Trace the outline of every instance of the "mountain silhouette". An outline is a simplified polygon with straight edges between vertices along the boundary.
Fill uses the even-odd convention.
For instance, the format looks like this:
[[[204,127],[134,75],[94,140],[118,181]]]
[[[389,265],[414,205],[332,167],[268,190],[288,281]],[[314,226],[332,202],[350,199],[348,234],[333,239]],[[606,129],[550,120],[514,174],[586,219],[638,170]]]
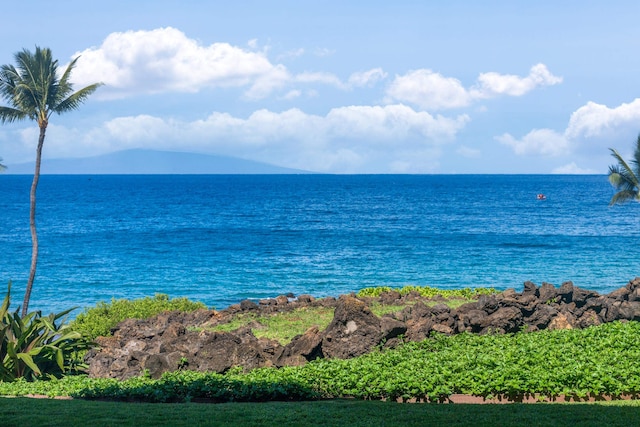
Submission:
[[[313,173],[308,171],[286,168],[259,162],[232,157],[192,153],[139,149],[130,149],[92,157],[57,159],[43,159],[41,166],[41,174],[300,174]],[[17,164],[9,165],[5,173],[14,174],[34,174],[34,162]]]

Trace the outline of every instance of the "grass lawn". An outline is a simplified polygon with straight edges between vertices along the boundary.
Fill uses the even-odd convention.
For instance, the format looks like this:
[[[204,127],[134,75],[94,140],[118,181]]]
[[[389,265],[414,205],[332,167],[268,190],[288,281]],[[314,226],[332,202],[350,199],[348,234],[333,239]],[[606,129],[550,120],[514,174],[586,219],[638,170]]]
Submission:
[[[51,426],[133,426],[137,427],[154,426],[335,426],[469,426],[625,426],[640,425],[640,401],[624,401],[593,404],[508,404],[504,405],[418,404],[403,404],[375,401],[345,400],[335,400],[304,402],[286,402],[203,404],[195,403],[177,404],[126,403],[97,401],[15,398],[0,398],[1,424],[6,427]]]

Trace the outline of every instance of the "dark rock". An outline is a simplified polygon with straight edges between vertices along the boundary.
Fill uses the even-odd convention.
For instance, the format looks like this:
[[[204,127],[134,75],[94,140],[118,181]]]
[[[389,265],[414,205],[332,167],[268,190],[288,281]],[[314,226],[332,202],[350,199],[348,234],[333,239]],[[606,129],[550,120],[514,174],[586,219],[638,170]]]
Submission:
[[[554,303],[558,302],[557,300],[558,294],[557,290],[553,284],[547,283],[543,283],[541,287],[538,290],[538,295],[540,302],[545,303]]]
[[[285,305],[289,303],[289,298],[285,295],[281,295],[277,297],[276,297],[275,301],[276,305]]]
[[[573,294],[573,302],[577,305],[575,306],[579,308],[586,304],[588,300],[599,296],[597,292],[590,291],[575,287]]]
[[[631,320],[636,320],[636,321],[640,320],[640,301],[623,301],[619,304],[618,308],[620,319]]]
[[[583,315],[578,319],[577,324],[579,328],[585,328],[602,324],[602,321],[596,312],[590,309],[585,311]]]
[[[390,316],[383,316],[380,320],[380,326],[382,334],[382,340],[387,341],[391,339],[405,334],[407,330],[407,327],[405,323],[393,318]]]
[[[322,352],[327,357],[344,359],[368,353],[380,343],[382,338],[380,319],[374,315],[364,302],[351,296],[341,296],[336,306],[333,320],[323,333]]]
[[[558,310],[550,305],[548,304],[540,304],[534,312],[530,316],[525,319],[525,323],[533,327],[537,330],[544,329],[548,326],[552,319],[557,316]]]
[[[491,314],[498,310],[500,306],[498,299],[496,295],[481,295],[478,300],[477,305],[478,303],[478,308],[490,314]]]
[[[525,281],[524,286],[523,295],[529,295],[536,296],[538,288],[537,287],[534,283],[530,281]]]
[[[276,366],[300,366],[311,360],[324,357],[321,346],[322,342],[322,337],[317,326],[313,326],[307,330],[304,334],[295,336],[291,342],[284,347],[274,360]]]
[[[393,291],[384,292],[380,297],[380,301],[382,304],[389,305],[398,304],[401,299],[402,299],[401,295],[398,291],[392,290]]]
[[[486,317],[481,324],[482,328],[482,333],[507,333],[516,332],[524,325],[522,312],[518,309],[514,307],[503,307]]]
[[[416,303],[411,307],[408,307],[410,311],[410,318],[416,320],[427,317],[431,317],[432,312],[431,308],[424,304],[424,303],[420,301]]]
[[[258,304],[257,304],[253,301],[247,299],[240,302],[240,309],[243,311],[257,310],[259,308]]]
[[[305,294],[303,295],[298,296],[297,301],[303,304],[307,304],[312,302],[316,299],[314,297],[310,295]]]
[[[463,314],[459,313],[460,319],[463,323],[465,327],[465,329],[475,333],[480,332],[486,323],[488,315],[485,311],[476,309],[472,309]]]

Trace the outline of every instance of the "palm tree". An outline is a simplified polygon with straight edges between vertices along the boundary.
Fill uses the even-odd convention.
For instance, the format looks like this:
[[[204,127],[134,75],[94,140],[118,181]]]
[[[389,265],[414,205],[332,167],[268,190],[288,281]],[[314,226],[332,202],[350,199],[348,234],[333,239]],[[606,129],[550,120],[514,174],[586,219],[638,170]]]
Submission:
[[[613,157],[617,160],[618,164],[609,167],[609,181],[618,191],[612,198],[609,205],[620,204],[632,200],[640,201],[640,134],[637,140],[633,158],[631,161],[631,166],[625,161],[615,149],[610,149]]]
[[[96,83],[74,92],[70,79],[71,73],[79,57],[72,60],[62,74],[58,74],[58,61],[52,59],[51,49],[36,47],[34,54],[25,49],[15,54],[14,58],[17,65],[0,65],[0,95],[10,106],[0,106],[0,122],[7,123],[28,119],[35,121],[39,127],[39,137],[36,151],[35,170],[30,193],[30,228],[32,240],[32,254],[30,270],[22,308],[22,317],[26,316],[32,288],[35,277],[38,253],[38,243],[35,220],[36,208],[36,191],[40,175],[41,156],[46,130],[52,113],[60,114],[77,109],[102,83]]]

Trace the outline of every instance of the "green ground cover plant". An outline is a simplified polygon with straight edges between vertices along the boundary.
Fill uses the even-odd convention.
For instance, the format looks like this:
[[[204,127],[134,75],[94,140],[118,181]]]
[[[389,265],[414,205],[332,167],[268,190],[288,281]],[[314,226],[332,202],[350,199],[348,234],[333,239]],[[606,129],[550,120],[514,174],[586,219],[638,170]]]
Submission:
[[[577,425],[582,427],[601,426],[616,427],[640,425],[639,401],[623,401],[592,404],[563,404],[459,405],[400,404],[391,402],[347,400],[343,399],[307,402],[232,403],[211,405],[194,403],[172,404],[131,403],[100,401],[35,399],[20,398],[10,399],[0,398],[0,411],[7,426],[42,426],[61,427],[90,425],[95,427],[110,426],[136,427],[159,426],[185,427],[204,426],[277,426],[281,427],[308,426],[340,426],[363,427],[402,426],[466,426],[473,427],[496,426],[511,427],[534,426],[543,427]]]
[[[301,367],[269,368],[256,369],[245,373],[238,369],[222,374],[181,371],[165,374],[158,380],[142,377],[123,381],[70,376],[54,381],[0,383],[0,395],[42,394],[52,396],[65,395],[89,399],[100,398],[157,402],[189,401],[204,398],[218,402],[352,398],[364,400],[398,400],[439,401],[452,394],[469,394],[487,397],[504,396],[512,399],[535,394],[554,398],[562,395],[582,399],[592,396],[634,394],[640,393],[640,322],[613,322],[581,330],[565,330],[483,336],[464,334],[448,337],[438,335],[419,343],[407,343],[394,350],[381,350],[350,360],[318,359]]]
[[[378,297],[385,292],[396,291],[403,295],[415,292],[426,298],[432,298],[439,295],[445,298],[452,298],[475,299],[482,295],[488,295],[500,292],[494,288],[472,288],[468,287],[459,289],[443,289],[427,286],[422,286],[408,285],[400,288],[394,288],[386,286],[376,287],[370,287],[364,288],[357,292],[357,297]]]
[[[207,308],[203,303],[192,301],[186,298],[170,298],[165,294],[158,293],[153,297],[147,297],[133,300],[121,299],[113,299],[109,302],[100,302],[94,307],[86,309],[75,318],[70,324],[71,328],[93,339],[99,336],[110,336],[112,328],[122,321],[130,318],[139,319],[149,318],[165,311],[179,310],[187,312]]]

